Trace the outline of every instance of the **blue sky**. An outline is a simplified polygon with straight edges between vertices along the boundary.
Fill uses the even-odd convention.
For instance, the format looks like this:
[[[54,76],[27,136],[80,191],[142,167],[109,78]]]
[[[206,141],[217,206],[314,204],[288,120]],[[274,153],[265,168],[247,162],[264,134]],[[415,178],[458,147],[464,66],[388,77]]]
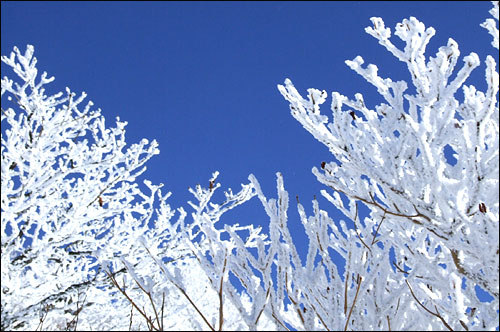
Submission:
[[[314,194],[320,199],[320,207],[335,216],[335,209],[318,194],[324,187],[315,180],[310,169],[332,159],[328,151],[294,120],[276,86],[289,77],[302,94],[310,87],[340,92],[351,97],[358,92],[362,92],[369,107],[381,101],[375,89],[347,67],[343,62],[361,54],[367,63],[378,64],[380,76],[408,80],[406,68],[364,31],[372,16],[380,16],[391,29],[403,19],[413,16],[438,31],[428,47],[428,55],[432,55],[451,37],[458,42],[462,57],[474,50],[483,62],[487,54],[496,54],[487,31],[479,26],[489,16],[490,2],[473,1],[455,2],[359,2],[104,2],[25,2],[1,1],[1,55],[8,55],[16,44],[23,52],[27,43],[34,45],[39,69],[57,77],[50,91],[54,93],[68,87],[77,92],[85,91],[106,118],[108,125],[112,125],[116,116],[127,121],[127,143],[136,143],[143,137],[159,141],[161,153],[150,161],[143,177],[164,185],[173,195],[169,200],[173,207],[183,206],[189,211],[186,201],[193,198],[186,189],[200,183],[206,187],[213,171],[219,171],[222,188],[238,189],[251,172],[256,176],[268,198],[276,196],[276,171],[282,172],[291,200],[289,214],[291,231],[304,253],[306,244],[294,202],[297,194],[309,214]],[[236,211],[228,213],[224,221],[267,225],[268,220],[258,200],[254,200]],[[483,64],[468,82],[485,89]],[[329,115],[328,105],[322,111]]]

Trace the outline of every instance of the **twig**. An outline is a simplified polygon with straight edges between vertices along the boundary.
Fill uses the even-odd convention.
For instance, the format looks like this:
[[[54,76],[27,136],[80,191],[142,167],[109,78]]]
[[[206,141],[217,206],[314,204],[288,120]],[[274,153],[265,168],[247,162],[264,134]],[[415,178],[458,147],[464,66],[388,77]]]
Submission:
[[[180,287],[177,283],[172,280],[170,280],[175,287],[182,293],[198,313],[204,321],[212,331],[215,331],[214,327],[209,323],[207,319],[204,315],[199,309],[196,305],[191,299],[182,287]],[[145,247],[146,250],[151,257],[156,261],[157,261],[156,257],[150,252],[149,248]],[[164,268],[162,264],[158,264],[160,268],[167,276],[170,275]],[[199,259],[196,255],[195,253],[195,258]]]
[[[345,323],[344,331],[346,331],[348,326],[351,315],[356,302],[358,296],[361,283],[362,279],[362,278],[358,273],[357,278],[357,282],[358,284],[355,296],[350,310],[348,316],[346,320],[346,325]]]
[[[384,211],[384,214],[374,234],[373,233],[373,238],[371,244],[371,246],[375,243],[376,237],[378,234],[380,228],[382,224],[385,219],[386,214]]]
[[[40,321],[35,331],[38,331],[40,328],[40,331],[42,331],[43,325],[43,323],[46,318],[48,314],[49,309],[49,305],[45,305],[44,308],[41,309],[42,313],[42,316],[40,316]]]
[[[417,303],[426,311],[430,314],[434,316],[439,318],[446,327],[451,331],[454,331],[439,313],[436,306],[435,307],[436,311],[435,313],[431,311],[427,308],[418,300],[413,291],[408,281],[409,280],[405,280],[406,283],[411,293],[411,294]]]
[[[87,206],[88,207],[89,207],[96,201],[100,199],[102,200],[101,196],[106,190],[110,188],[116,183],[122,179],[122,176],[118,176],[107,184],[98,194]],[[102,208],[102,204],[100,200],[100,205]]]
[[[125,291],[125,290],[121,288],[116,280],[112,274],[107,271],[105,271],[105,272],[111,280],[112,282],[118,289],[136,309],[146,320],[152,329],[159,331],[159,327],[157,329],[151,321],[150,317],[147,316],[145,312],[138,307],[137,305],[130,297]]]
[[[138,286],[148,297],[151,303],[154,313],[155,313],[156,321],[157,322],[159,326],[158,328],[161,332],[162,330],[162,329],[160,325],[160,322],[158,314],[152,297],[151,292],[145,290],[142,286],[138,281],[134,279],[134,280]],[[150,317],[149,319],[151,319]],[[152,322],[151,323],[152,325]]]
[[[272,317],[284,328],[288,331],[290,331],[290,329],[282,322],[281,321],[281,320],[277,318],[273,310],[272,315]]]
[[[356,223],[356,219],[358,219],[358,205],[356,201],[355,208],[355,216],[353,220],[354,225],[357,236],[362,243],[369,251],[371,254],[371,248],[365,243],[361,237],[361,236]]]
[[[290,300],[294,306],[297,312],[302,323],[303,324],[305,324],[305,320],[303,316],[297,301],[291,295],[292,292],[293,291],[288,289],[288,272],[285,272],[285,280],[287,295]]]
[[[256,326],[264,310],[266,305],[267,305],[267,301],[269,297],[270,293],[271,287],[268,287],[266,294],[266,299],[263,306],[262,307],[254,323]]]
[[[347,272],[347,274],[345,280],[345,285],[344,302],[344,315],[348,314],[347,313],[347,305],[348,307],[347,300],[347,296],[348,280],[350,276],[350,272]]]
[[[164,329],[164,312],[165,296],[165,292],[162,292],[162,299],[161,316],[161,325],[160,327],[163,332]]]
[[[200,315],[204,321],[209,327],[212,331],[216,331],[215,330],[202,313],[196,305],[187,294],[184,290],[185,289],[180,288],[177,284],[174,284],[178,289],[186,298]]]
[[[131,305],[130,319],[129,326],[129,331],[132,331],[133,314],[133,305]]]
[[[313,311],[316,315],[327,331],[331,331],[328,327],[326,323],[321,316],[318,311],[318,310],[313,303],[314,302],[310,300],[308,294],[306,293],[304,293],[304,295],[308,300],[311,307]],[[321,305],[321,301],[318,301],[318,300],[314,295],[313,298],[318,305],[324,310],[326,309]]]
[[[81,306],[79,306],[79,301],[80,293],[78,290],[77,304],[77,308],[75,316],[73,320],[74,320],[74,332],[75,330],[76,332],[79,319],[79,315],[83,308],[87,297],[87,291],[85,292],[85,296],[82,302]],[[87,289],[88,291],[88,287],[87,285]]]
[[[398,264],[394,261],[392,262],[395,267],[396,267],[398,271],[407,275],[409,275],[409,273],[400,268]]]
[[[331,185],[330,184],[330,188],[336,191],[344,194],[349,197],[351,197],[356,200],[362,201],[366,204],[374,206],[378,208],[384,212],[384,213],[389,214],[395,216],[406,218],[415,223],[419,225],[424,225],[419,220],[413,219],[419,217],[423,218],[429,222],[431,219],[417,210],[417,214],[413,215],[408,215],[391,211],[382,206],[376,202],[372,194],[370,193],[370,197],[373,201],[370,201],[364,198],[360,197],[356,195],[350,195],[342,190],[338,189]],[[444,236],[436,234],[440,238],[446,239]],[[436,232],[428,228],[428,230],[434,233]]]
[[[222,331],[223,321],[224,323],[223,310],[223,285],[224,277],[226,269],[227,261],[227,252],[226,250],[223,268],[220,278],[219,298],[219,331]]]

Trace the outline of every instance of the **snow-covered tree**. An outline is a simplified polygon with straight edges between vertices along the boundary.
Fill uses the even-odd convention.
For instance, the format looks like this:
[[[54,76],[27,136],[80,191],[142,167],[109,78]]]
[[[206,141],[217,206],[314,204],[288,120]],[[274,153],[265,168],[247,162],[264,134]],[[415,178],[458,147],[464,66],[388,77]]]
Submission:
[[[225,299],[217,275],[205,275],[201,262],[205,242],[201,241],[198,223],[207,224],[204,230],[212,229],[222,213],[246,201],[255,195],[251,185],[244,186],[239,194],[227,193],[227,202],[207,209],[210,198],[220,185],[215,183],[216,176],[211,180],[209,189],[204,190],[199,186],[192,190],[199,202],[194,205],[193,223],[185,224],[186,212],[181,208],[174,222],[175,213],[166,202],[171,193],[163,195],[159,186],[144,179],[144,186],[139,186],[136,178],[147,169],[144,165],[151,157],[159,152],[156,141],[149,143],[145,140],[126,148],[125,137],[126,122],[116,121],[116,128],[107,128],[100,110],[91,111],[92,101],[81,107],[85,93],[78,98],[67,88],[66,93],[46,94],[45,86],[54,80],[43,73],[39,78],[33,46],[29,46],[23,55],[16,47],[9,57],[3,56],[2,61],[18,75],[17,82],[4,76],[1,87],[2,104],[1,189],[1,313],[2,329],[41,330],[46,328],[53,330],[82,329],[87,330],[162,329],[204,329],[222,326],[231,329],[248,329],[230,302],[223,307]],[[223,319],[222,312],[234,320]],[[240,306],[248,303],[238,298]],[[214,302],[221,303],[221,307],[213,306]],[[220,247],[226,244],[222,242],[214,245]],[[258,328],[267,327],[265,321]],[[233,296],[240,297],[233,289]]]
[[[77,98],[69,91],[47,97],[43,86],[51,81],[45,73],[38,79],[31,45],[23,56],[18,50],[1,60],[14,69],[21,82],[2,78],[2,202],[1,213],[2,251],[2,329],[39,329],[256,330],[493,330],[498,326],[499,284],[498,75],[493,57],[485,58],[486,92],[464,84],[472,70],[482,63],[475,53],[465,56],[459,70],[459,45],[451,39],[432,57],[426,57],[424,49],[435,32],[413,17],[397,25],[395,34],[407,45],[401,51],[390,40],[391,32],[380,18],[372,18],[373,26],[365,30],[408,67],[411,83],[378,77],[376,65],[364,66],[360,56],[346,64],[378,89],[385,102],[370,110],[360,93],[351,99],[336,92],[332,93],[332,121],[319,110],[327,98],[327,92],[309,88],[307,99],[303,98],[288,79],[278,88],[289,103],[292,115],[332,153],[332,160],[312,169],[318,180],[330,189],[320,193],[351,221],[333,220],[315,199],[311,217],[297,198],[298,213],[310,242],[305,262],[301,259],[288,228],[289,198],[281,173],[277,174],[277,198],[267,198],[253,174],[237,194],[228,189],[223,202],[213,204],[214,194],[221,186],[215,172],[207,187],[197,186],[190,190],[195,199],[189,215],[184,208],[171,209],[159,187],[145,181],[145,187],[137,185],[137,177],[145,170],[144,165],[158,151],[156,143],[144,141],[125,149],[125,123],[117,121],[116,128],[107,129],[99,111],[90,111],[91,103],[79,110],[84,97]],[[260,227],[221,223],[224,213],[256,197],[269,217],[269,234],[263,234]],[[493,46],[498,50],[498,27],[492,18],[482,24],[493,37]],[[489,293],[493,300],[483,303],[476,293],[477,286]],[[498,2],[490,12],[498,23]],[[345,269],[335,258],[337,254],[345,259]],[[456,162],[450,162],[446,151],[452,151]]]
[[[396,25],[395,33],[405,44],[404,49],[398,49],[390,40],[391,30],[385,27],[382,19],[375,16],[366,31],[408,68],[411,83],[378,76],[378,67],[372,64],[365,66],[361,56],[345,63],[375,87],[385,101],[371,110],[360,93],[355,94],[354,100],[333,91],[331,104],[332,120],[320,112],[320,105],[326,101],[327,92],[309,88],[307,99],[303,98],[288,79],[278,88],[289,103],[292,115],[319,141],[328,147],[335,159],[312,169],[318,180],[331,189],[333,193],[323,190],[322,195],[354,222],[355,228],[348,231],[344,226],[343,237],[330,220],[322,231],[310,225],[325,223],[326,213],[315,208],[315,215],[308,218],[301,214],[312,244],[306,266],[316,254],[331,246],[347,260],[344,312],[345,327],[357,330],[380,329],[495,329],[498,325],[499,281],[499,122],[498,100],[499,80],[494,57],[485,58],[487,91],[483,92],[464,84],[471,72],[482,63],[475,53],[464,56],[462,65],[458,65],[460,52],[457,44],[452,38],[432,57],[425,57],[426,46],[436,31],[412,17]],[[309,300],[316,297],[321,288],[312,291],[298,279],[291,290],[301,295],[303,306],[319,308],[329,302]],[[498,27],[492,18],[482,24],[493,36],[493,45],[498,51]],[[494,298],[490,303],[481,302],[476,295],[476,285],[485,290]],[[344,328],[341,314],[324,327],[333,330]],[[370,209],[369,216],[361,220],[358,210],[361,204]],[[342,298],[342,289],[329,287],[330,279],[323,277],[325,285],[337,293],[335,299]],[[490,12],[498,23],[498,2],[493,2],[494,7]],[[451,150],[456,162],[447,161],[446,149]],[[414,93],[406,92],[410,83],[414,86]],[[458,100],[460,88],[463,92],[463,101]],[[332,235],[326,235],[327,227],[332,227]],[[389,261],[391,247],[396,256]]]
[[[1,82],[2,105],[1,186],[2,328],[36,329],[32,323],[50,312],[46,321],[75,317],[74,312],[91,303],[90,294],[103,291],[96,288],[98,264],[92,253],[106,244],[105,250],[112,252],[126,252],[122,242],[125,238],[118,238],[115,234],[141,228],[150,218],[152,203],[159,187],[146,182],[152,193],[143,193],[134,181],[145,170],[144,163],[158,152],[156,140],[150,143],[146,140],[125,148],[125,123],[117,119],[115,128],[107,128],[99,110],[91,111],[92,101],[81,107],[86,93],[78,97],[67,88],[65,93],[46,95],[45,85],[54,80],[45,73],[38,77],[33,47],[29,46],[23,55],[16,47],[9,57],[2,56],[2,61],[13,69],[20,80],[14,81],[5,76]],[[64,319],[51,327],[66,325]],[[133,220],[141,225],[131,226]]]

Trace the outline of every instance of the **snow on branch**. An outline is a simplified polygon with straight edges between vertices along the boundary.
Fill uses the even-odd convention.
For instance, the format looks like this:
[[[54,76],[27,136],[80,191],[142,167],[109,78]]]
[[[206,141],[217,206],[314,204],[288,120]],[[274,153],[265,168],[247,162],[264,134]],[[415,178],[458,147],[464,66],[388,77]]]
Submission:
[[[54,328],[66,326],[68,308],[84,290],[89,301],[86,305],[106,305],[111,299],[102,288],[104,275],[98,273],[99,266],[94,256],[96,252],[103,257],[127,253],[125,234],[140,234],[144,232],[153,212],[153,203],[157,198],[164,199],[159,188],[147,182],[150,192],[143,192],[136,183],[137,177],[144,172],[146,162],[159,152],[157,142],[145,140],[127,147],[125,141],[125,123],[117,119],[115,127],[108,128],[99,110],[90,110],[94,104],[90,101],[84,104],[85,92],[78,97],[68,88],[63,92],[49,94],[44,88],[55,79],[43,73],[39,78],[33,46],[28,45],[24,55],[16,47],[9,57],[2,56],[2,61],[15,71],[17,79],[2,78],[1,88],[2,100],[1,192],[2,210],[1,217],[2,253],[2,327],[29,329],[36,329],[41,308],[49,308],[43,323]],[[98,317],[85,321],[91,316],[86,309],[79,313],[79,319],[90,326]],[[102,311],[101,317],[107,315]]]
[[[290,104],[291,114],[319,141],[325,145],[339,162],[323,162],[320,169],[314,167],[313,172],[319,181],[332,190],[332,195],[325,190],[321,193],[337,208],[354,221],[356,231],[347,235],[357,238],[367,250],[369,235],[362,232],[357,221],[357,204],[361,203],[370,209],[370,219],[365,219],[364,225],[384,219],[384,225],[376,228],[383,248],[394,248],[396,259],[391,265],[412,281],[405,287],[396,277],[386,277],[396,288],[386,288],[385,293],[400,291],[418,299],[428,298],[428,312],[439,318],[430,323],[433,328],[454,328],[473,327],[494,328],[498,324],[487,317],[497,317],[499,296],[498,243],[499,198],[498,193],[498,70],[492,55],[486,58],[485,78],[488,87],[486,92],[479,91],[473,86],[464,85],[471,72],[482,63],[475,52],[465,56],[460,67],[458,45],[452,38],[432,57],[425,56],[426,48],[435,31],[412,17],[397,24],[395,33],[406,45],[400,50],[390,41],[391,31],[380,18],[372,18],[373,26],[365,30],[399,60],[406,63],[415,93],[407,93],[408,83],[379,77],[377,65],[365,65],[362,57],[358,56],[346,64],[375,87],[385,101],[371,110],[359,92],[352,99],[333,91],[331,104],[332,122],[320,113],[319,106],[325,102],[326,91],[308,90],[308,100],[304,99],[288,79],[278,89]],[[498,3],[494,1],[491,13],[497,20],[488,19],[483,25],[493,37],[493,46],[498,48]],[[495,299],[489,304],[480,303],[474,290],[475,285],[485,290]],[[390,327],[401,329],[410,327],[396,324],[393,316]],[[409,285],[418,284],[426,292],[421,294]],[[452,151],[456,162],[451,164],[448,151]],[[465,314],[472,308],[476,308],[473,317]],[[341,196],[347,197],[350,206],[345,206]],[[464,94],[463,102],[458,95],[461,87]],[[368,316],[380,317],[371,310]],[[439,248],[437,255],[430,248]]]

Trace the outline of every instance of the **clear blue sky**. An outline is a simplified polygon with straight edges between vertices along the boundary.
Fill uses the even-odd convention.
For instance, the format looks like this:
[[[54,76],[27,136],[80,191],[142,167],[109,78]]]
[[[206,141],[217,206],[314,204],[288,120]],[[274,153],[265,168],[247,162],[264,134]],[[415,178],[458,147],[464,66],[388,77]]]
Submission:
[[[327,149],[302,128],[290,115],[288,105],[275,87],[289,77],[303,94],[310,87],[340,92],[350,97],[359,92],[364,93],[366,103],[372,107],[381,101],[373,88],[345,65],[344,61],[361,54],[367,63],[378,64],[380,76],[408,80],[405,67],[364,31],[372,16],[380,16],[391,29],[404,18],[413,16],[438,30],[428,49],[430,56],[451,37],[457,41],[463,56],[475,51],[483,62],[487,54],[494,54],[490,35],[478,25],[489,17],[490,2],[473,1],[455,2],[358,2],[68,2],[23,2],[1,1],[1,55],[8,55],[16,44],[23,52],[27,43],[34,45],[39,69],[57,77],[49,92],[58,92],[67,86],[78,93],[84,90],[106,118],[108,125],[112,125],[116,116],[127,121],[127,143],[135,143],[144,137],[158,140],[161,153],[150,161],[144,177],[164,185],[173,194],[170,202],[173,207],[183,206],[190,211],[185,202],[192,197],[186,189],[200,183],[206,187],[213,171],[219,170],[222,188],[238,189],[251,172],[256,175],[267,197],[276,197],[275,172],[281,171],[291,199],[289,214],[292,234],[302,246],[306,245],[295,205],[295,195],[299,196],[308,213],[312,211],[310,202],[316,194],[322,207],[335,217],[335,209],[318,194],[324,187],[315,180],[310,169],[332,159]],[[252,202],[226,215],[224,221],[267,225],[268,219],[256,197]],[[484,90],[484,64],[475,73],[472,82]],[[328,100],[323,111],[329,115]]]

